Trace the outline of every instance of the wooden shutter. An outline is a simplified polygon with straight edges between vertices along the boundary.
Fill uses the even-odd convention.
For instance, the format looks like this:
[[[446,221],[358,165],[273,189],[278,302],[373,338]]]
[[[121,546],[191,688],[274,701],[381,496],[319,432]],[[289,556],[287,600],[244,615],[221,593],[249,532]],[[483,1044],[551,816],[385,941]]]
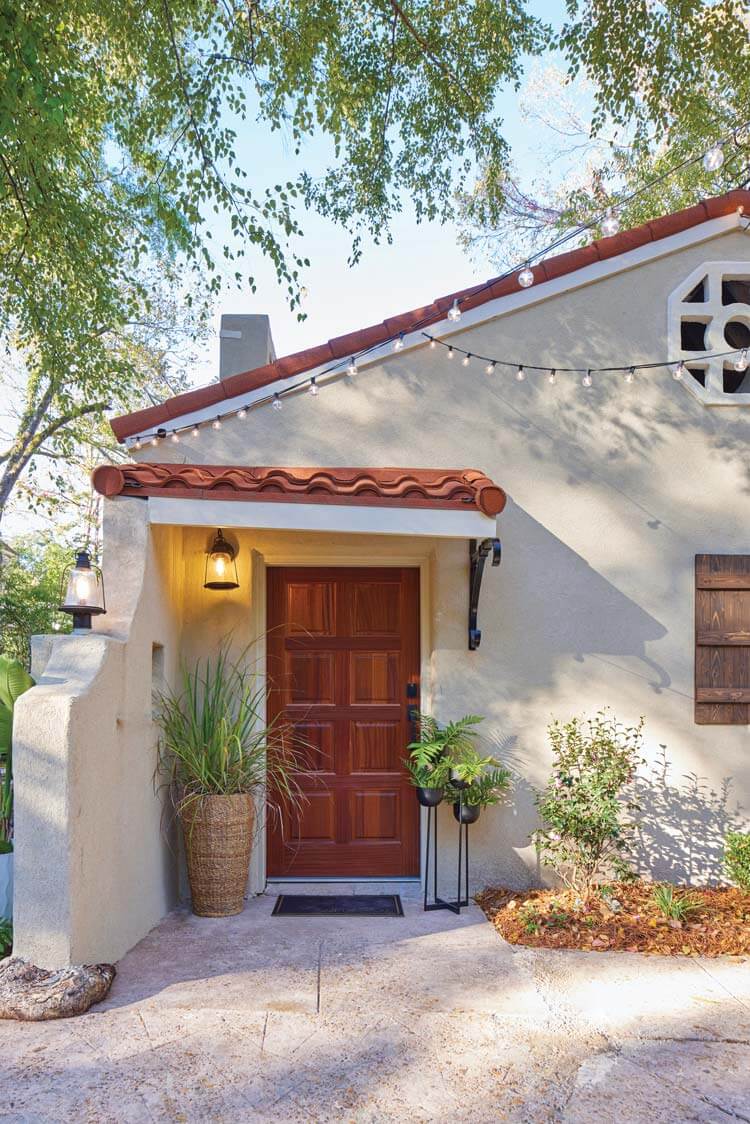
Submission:
[[[702,554],[695,557],[695,577],[696,646],[695,655],[695,722],[701,724],[747,724],[750,720],[750,555],[722,555]]]

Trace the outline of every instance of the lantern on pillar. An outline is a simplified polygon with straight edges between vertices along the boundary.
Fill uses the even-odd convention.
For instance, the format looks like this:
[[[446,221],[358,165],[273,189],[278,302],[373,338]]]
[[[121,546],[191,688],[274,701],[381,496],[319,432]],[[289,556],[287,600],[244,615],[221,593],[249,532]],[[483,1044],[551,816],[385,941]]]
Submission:
[[[77,551],[75,563],[67,567],[62,576],[61,589],[61,611],[68,613],[73,617],[73,631],[91,630],[91,616],[106,613],[106,608],[103,579],[100,568],[92,563],[88,550]]]

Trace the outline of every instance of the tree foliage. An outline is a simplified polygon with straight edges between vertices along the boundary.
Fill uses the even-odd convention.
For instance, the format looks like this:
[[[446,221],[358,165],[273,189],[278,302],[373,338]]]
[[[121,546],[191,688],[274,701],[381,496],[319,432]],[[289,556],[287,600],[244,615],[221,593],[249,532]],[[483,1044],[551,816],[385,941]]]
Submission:
[[[611,201],[639,193],[617,211],[623,229],[746,183],[750,175],[750,21],[746,3],[730,0],[709,4],[696,0],[654,4],[624,0],[567,0],[567,21],[555,37],[562,64],[544,71],[544,86],[524,95],[527,124],[550,145],[549,172],[541,181],[527,183],[509,166],[500,209],[491,201],[482,175],[459,202],[464,244],[506,267],[543,248],[562,233],[601,215]],[[718,138],[726,138],[723,167],[711,172],[700,161],[679,167],[712,146]],[[586,93],[578,102],[572,96],[578,87]],[[599,237],[602,228],[595,224],[590,235]]]
[[[5,561],[0,578],[0,653],[9,658],[17,660],[28,669],[30,665],[30,639],[32,635],[70,631],[70,618],[59,612],[61,578],[65,566],[71,562],[72,552],[59,542],[29,536],[15,541],[12,550],[6,551]]]

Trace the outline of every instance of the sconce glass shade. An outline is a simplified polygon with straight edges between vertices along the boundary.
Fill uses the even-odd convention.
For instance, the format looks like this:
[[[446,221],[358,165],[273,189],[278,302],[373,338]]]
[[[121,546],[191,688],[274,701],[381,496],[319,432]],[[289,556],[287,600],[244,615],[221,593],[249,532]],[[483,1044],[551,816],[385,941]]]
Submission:
[[[91,629],[91,615],[105,614],[106,608],[103,579],[100,568],[92,564],[89,553],[84,550],[77,553],[75,563],[64,570],[61,583],[61,610],[72,615],[74,629]]]
[[[239,587],[236,559],[236,552],[232,545],[224,538],[222,530],[218,529],[212,545],[206,557],[204,588],[208,589],[223,590],[235,589]]]

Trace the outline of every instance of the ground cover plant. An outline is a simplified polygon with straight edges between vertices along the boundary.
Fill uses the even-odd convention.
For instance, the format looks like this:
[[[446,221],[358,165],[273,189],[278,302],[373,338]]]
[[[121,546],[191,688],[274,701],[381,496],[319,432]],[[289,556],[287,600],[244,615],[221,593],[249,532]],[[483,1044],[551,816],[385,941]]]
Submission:
[[[731,831],[726,834],[725,843],[724,866],[727,877],[741,889],[750,893],[750,833]]]
[[[9,955],[12,948],[12,924],[9,920],[0,918],[0,960]]]
[[[733,887],[675,887],[638,881],[608,883],[599,887],[584,904],[573,891],[562,889],[543,889],[516,891],[501,888],[489,889],[478,895],[476,900],[502,937],[513,944],[560,949],[573,949],[597,951],[620,951],[689,956],[750,955],[750,894]],[[672,915],[663,907],[672,905]]]

